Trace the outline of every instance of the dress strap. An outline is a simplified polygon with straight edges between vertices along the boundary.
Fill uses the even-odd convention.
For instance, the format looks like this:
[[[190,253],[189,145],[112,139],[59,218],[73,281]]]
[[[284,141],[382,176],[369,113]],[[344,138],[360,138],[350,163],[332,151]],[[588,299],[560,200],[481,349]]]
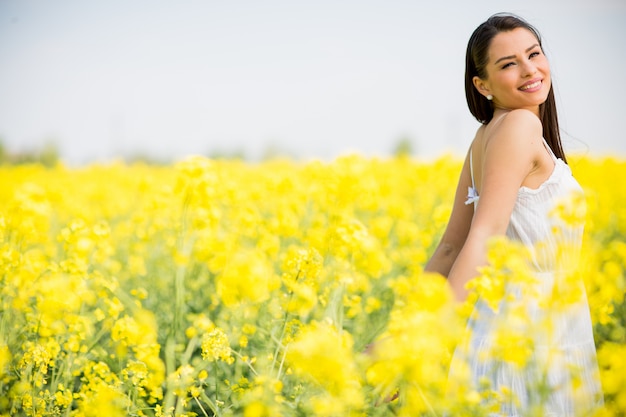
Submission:
[[[465,205],[474,204],[475,207],[479,197],[477,192],[475,188],[475,185],[473,171],[473,163],[472,148],[470,145],[469,157],[470,169],[470,173],[472,182],[472,186],[468,188],[468,194],[466,202],[465,200]]]
[[[504,119],[504,118],[508,113],[509,112],[504,112],[506,113],[500,114],[494,121],[493,116],[489,124],[490,125],[493,127],[499,123],[500,121]]]
[[[470,147],[469,161],[470,163],[470,172],[472,184],[472,188],[475,189],[475,184],[473,172],[473,162],[472,151],[472,147]]]
[[[472,183],[472,187],[475,191],[476,190],[474,177],[473,172],[473,162],[472,151],[473,147],[471,145],[470,147],[469,155],[470,161],[470,172]],[[497,125],[508,113],[509,112],[499,115],[494,121],[493,117],[492,119],[489,123],[493,129],[493,126]]]
[[[553,160],[555,161],[558,159],[545,139],[545,138],[542,137],[542,138],[544,145],[550,154]]]

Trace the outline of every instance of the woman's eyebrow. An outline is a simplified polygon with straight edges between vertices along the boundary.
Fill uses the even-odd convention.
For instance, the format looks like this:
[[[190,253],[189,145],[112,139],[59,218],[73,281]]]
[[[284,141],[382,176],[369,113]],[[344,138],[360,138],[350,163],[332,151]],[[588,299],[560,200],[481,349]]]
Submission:
[[[494,65],[496,65],[501,61],[515,58],[515,55],[509,55],[511,56],[506,56],[502,57],[495,61]],[[526,53],[539,46],[539,45],[540,44],[536,43],[534,44],[525,50]]]

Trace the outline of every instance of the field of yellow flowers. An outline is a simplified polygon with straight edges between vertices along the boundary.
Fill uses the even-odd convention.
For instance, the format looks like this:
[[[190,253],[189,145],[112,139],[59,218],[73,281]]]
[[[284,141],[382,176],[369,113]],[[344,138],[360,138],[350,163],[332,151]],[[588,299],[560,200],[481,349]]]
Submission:
[[[258,163],[192,157],[169,166],[115,163],[77,168],[30,166],[0,167],[0,416],[440,416],[444,407],[462,411],[459,415],[487,416],[476,393],[460,391],[454,396],[445,395],[448,362],[463,325],[464,306],[456,306],[443,278],[422,271],[447,222],[461,161],[448,155],[430,162],[401,157],[378,159],[349,154],[329,162],[276,160]],[[626,188],[619,183],[626,175],[626,161],[609,158],[572,157],[569,163],[585,190],[588,209],[582,266],[595,332],[605,405],[599,416],[626,416],[626,276]]]

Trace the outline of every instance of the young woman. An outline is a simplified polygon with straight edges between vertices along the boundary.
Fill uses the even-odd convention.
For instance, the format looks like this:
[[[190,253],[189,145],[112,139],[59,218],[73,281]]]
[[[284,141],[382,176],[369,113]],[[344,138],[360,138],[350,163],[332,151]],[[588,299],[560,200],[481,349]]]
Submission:
[[[466,56],[465,90],[469,109],[481,124],[469,149],[460,177],[450,220],[439,244],[425,269],[446,276],[457,299],[462,302],[467,296],[466,284],[479,274],[479,268],[487,264],[488,242],[501,235],[529,248],[528,266],[536,283],[535,300],[514,283],[505,282],[505,295],[495,307],[479,294],[469,321],[467,340],[458,347],[450,369],[450,381],[469,371],[470,387],[484,394],[482,398],[498,416],[571,416],[586,415],[603,402],[597,372],[596,355],[588,306],[584,291],[569,291],[577,296],[560,309],[550,305],[550,294],[565,284],[580,288],[581,282],[572,282],[570,277],[582,240],[582,224],[567,224],[552,216],[556,205],[582,190],[572,175],[562,149],[549,64],[536,29],[519,17],[499,14],[491,17],[476,29],[469,40]],[[516,349],[532,353],[522,360],[512,354]],[[507,336],[508,355],[503,349],[503,335]],[[571,256],[561,256],[565,249]],[[520,319],[520,311],[524,313],[525,319]]]

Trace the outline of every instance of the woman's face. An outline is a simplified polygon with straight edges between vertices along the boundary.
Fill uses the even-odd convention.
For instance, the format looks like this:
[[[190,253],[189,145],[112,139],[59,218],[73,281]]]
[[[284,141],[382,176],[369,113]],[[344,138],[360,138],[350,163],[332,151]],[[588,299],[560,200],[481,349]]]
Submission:
[[[517,28],[510,31],[498,33],[492,40],[488,53],[488,59],[485,70],[487,75],[486,79],[474,78],[474,84],[480,93],[486,96],[491,94],[496,108],[514,109],[523,108],[530,110],[538,115],[540,106],[547,98],[551,86],[550,69],[548,61],[541,48],[537,39],[532,32],[524,28]]]

